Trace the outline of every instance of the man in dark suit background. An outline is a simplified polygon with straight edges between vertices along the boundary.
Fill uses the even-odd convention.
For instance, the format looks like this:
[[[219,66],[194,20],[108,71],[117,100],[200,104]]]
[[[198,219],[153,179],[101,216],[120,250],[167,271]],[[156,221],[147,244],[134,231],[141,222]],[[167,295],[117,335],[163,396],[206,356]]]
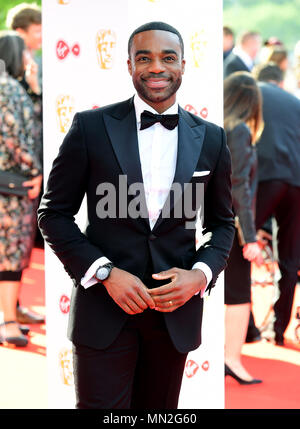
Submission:
[[[234,34],[233,30],[229,27],[227,26],[223,26],[223,59],[224,61],[227,57],[232,51],[234,47],[235,40],[234,39]]]
[[[234,233],[233,215],[231,210],[230,157],[223,129],[183,110],[176,102],[176,92],[180,86],[185,65],[183,40],[177,30],[167,24],[155,22],[139,27],[130,37],[128,47],[128,66],[137,94],[129,100],[94,110],[77,113],[50,172],[47,187],[39,209],[39,225],[44,237],[63,264],[74,283],[71,300],[68,335],[74,346],[73,353],[74,376],[78,408],[176,408],[187,353],[200,345],[204,291],[213,287],[219,274],[226,265]],[[199,184],[204,190],[203,244],[196,250],[195,224]],[[87,199],[88,224],[84,235],[73,221],[86,193]],[[178,212],[184,205],[188,192],[185,183],[191,193],[192,213]],[[136,185],[139,190],[138,205],[129,189]],[[170,192],[174,184],[180,185],[180,193]],[[139,208],[139,215],[135,216],[131,207]],[[124,197],[128,199],[124,213]],[[111,191],[110,198],[103,194]],[[103,200],[109,208],[107,213]]]
[[[243,34],[238,38],[237,43],[229,55],[225,58],[224,63],[224,78],[233,73],[237,71],[245,71],[250,72],[253,68],[255,59],[261,47],[261,37],[259,33],[251,31]]]
[[[279,291],[280,295],[274,306],[275,318],[274,326],[275,342],[280,345],[284,345],[284,333],[289,323],[292,309],[295,288],[297,281],[297,273],[300,267],[300,133],[300,100],[293,95],[283,89],[283,73],[275,63],[259,66],[255,73],[262,93],[263,103],[263,114],[265,126],[261,137],[257,145],[258,165],[258,177],[259,181],[257,195],[256,222],[257,230],[259,230],[271,216],[275,217],[278,226],[277,241],[279,265],[281,277],[278,282]]]

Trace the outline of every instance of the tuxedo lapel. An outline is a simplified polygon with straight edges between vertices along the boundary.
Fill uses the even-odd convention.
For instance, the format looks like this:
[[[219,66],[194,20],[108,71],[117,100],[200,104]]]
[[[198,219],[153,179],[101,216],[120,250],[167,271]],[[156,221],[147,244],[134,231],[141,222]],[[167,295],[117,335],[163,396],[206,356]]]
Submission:
[[[204,139],[206,126],[204,124],[198,125],[193,119],[185,110],[179,107],[178,139],[178,148],[176,168],[173,183],[176,187],[176,191],[180,188],[181,192],[174,192],[175,198],[170,198],[170,193],[162,211],[155,225],[153,230],[157,229],[163,220],[162,213],[167,214],[170,209],[170,212],[181,196],[184,189],[185,184],[189,183],[194,172],[199,159]],[[169,209],[165,210],[166,206]]]
[[[147,207],[143,183],[143,179],[138,144],[136,122],[136,118],[133,100],[133,98],[117,106],[119,107],[110,113],[105,113],[103,114],[105,124],[113,149],[123,174],[127,176],[127,182],[128,186],[135,184],[141,184],[140,190],[142,190],[140,198],[145,209]],[[147,213],[145,213],[144,219],[149,227]]]
[[[177,161],[174,179],[173,183],[178,183],[183,186],[185,183],[189,183],[198,162],[204,139],[206,125],[202,124],[200,125],[196,124],[186,111],[180,108],[178,131],[178,148]]]
[[[130,100],[121,104],[118,109],[113,110],[110,114],[104,112],[104,120],[108,134],[116,156],[123,174],[127,176],[128,185],[135,183],[141,183],[143,182],[140,158],[138,145],[136,123],[136,119],[134,106],[131,98]]]

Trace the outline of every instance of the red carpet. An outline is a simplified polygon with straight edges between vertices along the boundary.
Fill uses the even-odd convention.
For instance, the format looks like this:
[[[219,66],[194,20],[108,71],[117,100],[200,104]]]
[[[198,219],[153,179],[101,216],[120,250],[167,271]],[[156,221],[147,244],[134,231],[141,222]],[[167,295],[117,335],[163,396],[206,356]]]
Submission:
[[[245,366],[255,377],[263,379],[263,383],[258,385],[248,386],[240,386],[236,381],[231,378],[226,377],[225,386],[226,399],[225,408],[228,409],[300,409],[300,365],[299,360],[300,356],[299,351],[287,350],[283,354],[281,347],[277,347],[271,344],[258,344],[245,347],[244,353],[257,353],[260,357],[255,357],[244,354],[244,360]]]
[[[245,344],[243,351],[243,357],[246,366],[255,377],[264,379],[261,385],[241,386],[231,378],[226,378],[225,383],[226,409],[300,409],[300,350],[299,343],[284,347],[279,347],[269,342],[262,341],[252,344]],[[47,377],[45,325],[31,325],[30,342],[26,348],[18,349],[12,347],[0,346],[1,378],[0,401],[0,409],[47,409]],[[45,314],[44,267],[44,255],[42,249],[34,249],[31,264],[24,274],[24,279],[21,294],[21,304],[40,314]],[[258,288],[254,293],[255,314],[264,316],[269,304],[265,288]],[[294,317],[288,331],[291,338],[293,337],[296,320]],[[299,306],[299,286],[295,297]]]

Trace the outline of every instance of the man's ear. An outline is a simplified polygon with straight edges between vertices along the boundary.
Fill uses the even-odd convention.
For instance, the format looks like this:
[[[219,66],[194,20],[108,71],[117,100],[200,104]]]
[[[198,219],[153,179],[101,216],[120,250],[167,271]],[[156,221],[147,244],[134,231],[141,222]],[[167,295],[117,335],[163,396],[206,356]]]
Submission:
[[[128,58],[127,62],[129,74],[132,76],[132,64],[130,58]]]
[[[185,66],[186,62],[183,58],[182,61],[182,74],[184,74],[185,70]]]

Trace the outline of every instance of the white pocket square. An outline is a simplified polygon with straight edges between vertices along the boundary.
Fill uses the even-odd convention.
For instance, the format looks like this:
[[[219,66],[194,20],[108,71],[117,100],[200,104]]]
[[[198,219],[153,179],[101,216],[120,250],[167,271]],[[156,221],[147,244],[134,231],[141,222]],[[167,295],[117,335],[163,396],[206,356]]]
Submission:
[[[193,173],[193,177],[196,177],[208,175],[210,172],[211,171],[196,171]]]

